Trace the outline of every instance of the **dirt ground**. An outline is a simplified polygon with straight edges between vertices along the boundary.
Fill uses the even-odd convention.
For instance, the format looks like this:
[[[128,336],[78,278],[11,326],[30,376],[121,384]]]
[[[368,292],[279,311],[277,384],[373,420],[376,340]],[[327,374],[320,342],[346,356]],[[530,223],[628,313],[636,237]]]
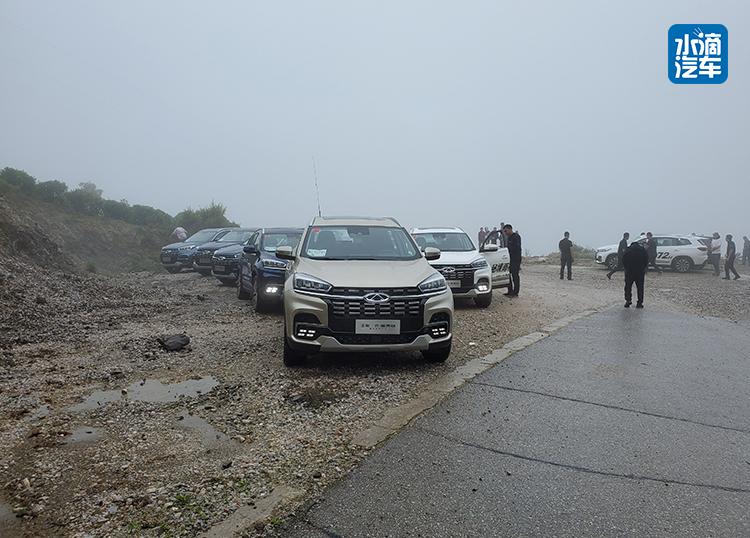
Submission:
[[[268,534],[302,502],[348,472],[368,452],[352,444],[352,438],[390,408],[407,400],[435,377],[560,318],[587,309],[622,304],[622,273],[609,281],[600,267],[574,267],[574,281],[559,281],[556,267],[542,264],[523,267],[521,297],[510,300],[497,294],[490,308],[481,311],[470,304],[457,304],[453,353],[445,365],[426,364],[419,354],[337,355],[312,358],[306,368],[288,369],[281,364],[281,314],[256,314],[250,303],[235,298],[234,290],[197,274],[132,273],[116,277],[33,272],[21,278],[0,271],[4,314],[0,313],[0,422],[0,529],[12,536],[193,536],[214,526],[242,506],[252,505],[280,484],[303,492],[298,499],[286,503],[276,518],[246,532],[250,535]],[[648,276],[646,308],[676,309],[735,320],[750,320],[750,273],[737,282],[716,279],[707,271],[682,275],[669,272]],[[192,339],[188,350],[164,352],[155,339],[161,334],[185,333]],[[28,283],[46,279],[43,297]]]

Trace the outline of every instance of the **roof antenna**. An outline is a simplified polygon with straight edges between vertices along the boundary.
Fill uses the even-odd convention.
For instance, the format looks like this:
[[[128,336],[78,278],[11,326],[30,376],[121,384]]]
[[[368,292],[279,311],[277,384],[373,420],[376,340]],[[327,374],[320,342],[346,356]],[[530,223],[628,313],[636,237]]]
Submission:
[[[313,165],[314,177],[316,192],[318,210],[318,214],[320,218],[322,216],[321,212],[320,199],[318,183],[317,171],[315,158],[313,155]]]

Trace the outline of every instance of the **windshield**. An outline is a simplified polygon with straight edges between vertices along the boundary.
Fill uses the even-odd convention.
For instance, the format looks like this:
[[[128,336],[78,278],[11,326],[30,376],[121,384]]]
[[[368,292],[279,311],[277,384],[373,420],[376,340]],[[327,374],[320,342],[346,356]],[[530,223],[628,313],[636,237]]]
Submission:
[[[288,233],[268,233],[263,235],[261,249],[266,252],[274,253],[278,247],[284,246],[288,246],[295,250],[301,238],[301,232],[290,232]]]
[[[302,256],[315,259],[342,260],[410,260],[419,258],[420,254],[407,232],[403,228],[370,226],[325,226],[321,227],[313,227],[306,236],[305,243],[302,252]]]
[[[415,234],[414,237],[417,244],[423,251],[425,247],[433,247],[445,252],[466,252],[476,250],[469,237],[464,232],[451,232],[449,233],[423,233]]]
[[[202,230],[197,232],[184,241],[186,242],[203,243],[210,242],[216,234],[216,230]]]
[[[218,241],[223,242],[236,242],[240,243],[245,241],[255,232],[248,230],[231,230],[224,235],[219,238]]]

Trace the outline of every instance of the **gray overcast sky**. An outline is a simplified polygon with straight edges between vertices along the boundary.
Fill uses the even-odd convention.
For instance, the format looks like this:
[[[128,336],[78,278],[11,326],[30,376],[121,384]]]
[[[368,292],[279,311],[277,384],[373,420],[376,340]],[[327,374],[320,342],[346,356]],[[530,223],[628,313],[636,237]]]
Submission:
[[[675,1],[405,1],[189,2],[184,0],[109,2],[0,0],[0,166],[22,168],[38,178],[96,182],[108,197],[157,206],[171,213],[214,200],[228,204],[230,217],[247,225],[304,225],[316,211],[311,156],[316,156],[324,214],[395,215],[405,225],[460,225],[474,236],[478,226],[511,222],[521,231],[526,248],[537,254],[554,250],[563,230],[569,228],[575,241],[592,247],[617,241],[622,231],[750,233],[749,61],[750,11],[747,0]],[[667,28],[674,23],[722,23],[729,29],[729,81],[721,86],[675,86],[668,81],[666,69]]]

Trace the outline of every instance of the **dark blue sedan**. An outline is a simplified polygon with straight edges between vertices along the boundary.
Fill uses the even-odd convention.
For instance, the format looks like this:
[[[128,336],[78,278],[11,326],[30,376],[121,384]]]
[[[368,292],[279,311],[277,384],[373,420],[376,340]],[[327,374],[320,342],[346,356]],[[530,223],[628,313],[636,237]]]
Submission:
[[[251,237],[243,248],[239,265],[239,276],[237,280],[237,294],[239,299],[250,299],[255,298],[255,309],[260,312],[268,310],[272,306],[280,304],[285,278],[285,273],[288,262],[277,258],[275,254],[277,248],[281,246],[289,246],[296,249],[302,234],[302,228],[266,228],[258,231]]]

